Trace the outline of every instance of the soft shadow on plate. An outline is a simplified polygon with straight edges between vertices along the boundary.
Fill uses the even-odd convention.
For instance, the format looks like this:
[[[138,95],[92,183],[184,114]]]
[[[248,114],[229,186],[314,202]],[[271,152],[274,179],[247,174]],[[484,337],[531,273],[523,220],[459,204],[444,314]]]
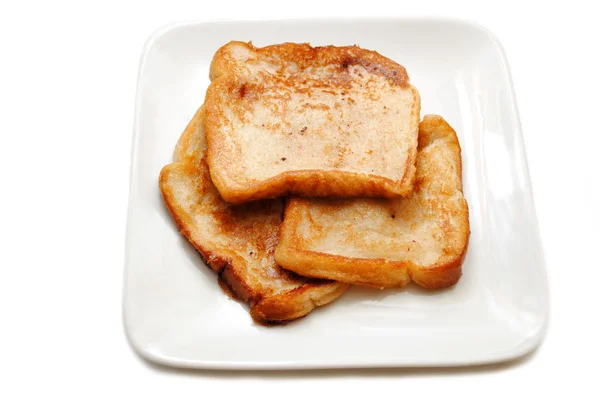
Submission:
[[[524,355],[509,361],[492,364],[472,366],[446,367],[412,367],[390,368],[348,368],[293,370],[219,370],[172,367],[158,364],[145,359],[134,351],[137,357],[145,366],[154,371],[166,374],[193,376],[201,376],[219,380],[228,380],[242,378],[258,378],[272,380],[307,379],[305,380],[320,379],[375,377],[399,378],[403,377],[420,376],[436,377],[434,376],[481,374],[493,373],[525,365],[533,359],[538,351],[539,347]]]
[[[406,293],[417,296],[424,296],[426,297],[439,295],[454,290],[455,286],[439,290],[427,290],[412,282],[402,288],[392,288],[382,289],[360,286],[354,286],[345,294],[341,297],[339,302],[345,302],[351,304],[356,303],[360,303],[364,301],[382,301],[387,297],[402,293]]]

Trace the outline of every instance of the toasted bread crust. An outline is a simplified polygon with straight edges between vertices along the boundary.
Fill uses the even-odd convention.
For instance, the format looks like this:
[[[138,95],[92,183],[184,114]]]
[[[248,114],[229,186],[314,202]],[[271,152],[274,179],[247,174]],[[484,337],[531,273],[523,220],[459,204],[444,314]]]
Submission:
[[[310,197],[326,197],[331,195],[332,191],[340,197],[352,197],[357,193],[366,197],[397,197],[397,183],[384,177],[358,173],[321,170],[304,170],[302,171],[286,172],[265,181],[250,183],[243,189],[223,189],[223,199],[232,204],[239,204],[247,202],[284,196],[310,193]],[[415,176],[407,170],[407,174],[402,178],[403,186],[411,186]],[[211,178],[218,181],[222,178],[219,172],[211,173]],[[311,186],[308,192],[306,186],[309,181]],[[406,165],[411,165],[408,159]]]
[[[275,258],[279,264],[305,276],[331,279],[361,285],[380,287],[401,287],[413,281],[426,288],[435,289],[445,288],[458,282],[462,273],[462,265],[467,251],[469,232],[468,208],[462,193],[462,164],[458,139],[453,129],[439,116],[429,115],[420,123],[418,165],[422,166],[423,170],[417,170],[414,198],[401,200],[321,200],[301,198],[293,198],[288,201]],[[387,258],[346,256],[343,249],[337,254],[309,249],[324,238],[342,222],[324,221],[318,217],[342,211],[344,217],[353,216],[360,219],[363,213],[373,213],[379,217],[388,210],[393,210],[388,224],[392,246],[396,238],[403,238],[402,243],[398,242],[398,250],[406,243],[412,244],[422,240],[422,236],[415,236],[424,217],[413,213],[428,208],[426,212],[427,220],[436,226],[436,234],[430,233],[426,235],[437,237],[423,242],[440,248],[440,256],[425,263],[408,249],[405,257],[391,254]],[[352,243],[367,250],[377,248],[379,243],[369,241],[362,232],[356,232],[347,227],[354,238]],[[394,231],[394,224],[403,217],[407,219],[405,232]],[[311,238],[307,239],[301,232],[308,229],[303,224],[308,224]],[[395,216],[396,210],[405,211],[409,216]],[[337,243],[341,248],[345,245]]]
[[[186,237],[199,252],[206,265],[217,273],[221,287],[232,296],[250,305],[252,318],[259,324],[270,325],[288,322],[310,313],[315,307],[332,301],[346,291],[349,285],[318,279],[308,279],[287,271],[275,264],[273,256],[281,220],[281,200],[266,201],[240,206],[231,206],[223,202],[211,182],[205,161],[204,118],[204,109],[200,108],[188,125],[177,144],[174,156],[175,162],[163,167],[159,177],[159,186],[165,203],[180,233]]]
[[[380,54],[354,46],[340,47],[331,46],[314,48],[307,44],[288,43],[260,48],[241,42],[231,42],[217,51],[210,68],[211,83],[206,94],[206,133],[209,146],[207,161],[210,167],[211,178],[224,200],[233,204],[288,195],[320,197],[332,196],[341,197],[361,196],[374,197],[394,197],[411,194],[414,181],[418,124],[420,112],[420,95],[410,83],[405,68]],[[352,79],[347,71],[352,66],[359,66],[374,76],[383,77],[390,93],[403,92],[402,99],[410,106],[406,120],[410,128],[395,131],[383,123],[384,131],[403,137],[403,148],[400,167],[396,162],[393,169],[400,172],[399,176],[390,176],[383,171],[360,166],[361,159],[376,164],[376,158],[390,155],[364,149],[363,159],[356,155],[352,158],[354,136],[361,128],[361,116],[351,125],[334,128],[344,131],[336,134],[348,139],[348,147],[333,142],[325,146],[321,160],[312,164],[303,162],[301,167],[291,164],[297,154],[306,159],[301,152],[308,146],[314,146],[316,141],[303,138],[304,132],[297,132],[308,129],[307,135],[322,128],[321,124],[307,117],[314,126],[308,124],[294,132],[294,123],[283,124],[286,115],[299,114],[302,106],[309,110],[324,107],[327,111],[317,116],[335,121],[328,113],[350,113],[353,108],[344,109],[346,102],[354,102],[352,96],[359,84]],[[275,158],[264,162],[273,171],[260,178],[252,176],[243,162],[248,146],[239,144],[234,121],[239,121],[247,127],[257,124],[252,130],[259,130],[270,139],[281,146],[269,154]],[[325,78],[314,79],[308,87],[299,73],[257,73],[261,78],[258,84],[247,77],[248,72],[231,53],[248,51],[248,65],[264,61],[284,71],[292,67],[301,70],[331,67],[333,72]],[[251,116],[258,104],[280,119],[260,125]],[[312,91],[330,94],[326,103],[311,96]],[[368,89],[362,90],[376,99],[378,89]],[[383,117],[389,111],[383,103],[379,112]],[[370,101],[370,114],[375,109],[376,101]],[[273,88],[283,88],[276,96],[272,95]],[[283,131],[289,131],[290,138],[281,137]],[[303,98],[301,106],[291,106]],[[389,141],[383,135],[378,141]],[[282,141],[289,141],[286,149]],[[293,97],[302,92],[298,100]],[[399,103],[396,96],[393,103]]]
[[[345,69],[353,65],[360,65],[371,73],[382,76],[389,80],[395,85],[405,88],[410,86],[409,78],[406,69],[401,65],[374,51],[363,49],[357,46],[333,46],[313,47],[306,43],[286,43],[267,46],[260,48],[253,46],[251,42],[247,43],[233,41],[220,48],[216,53],[210,66],[209,79],[214,80],[233,71],[238,67],[236,60],[232,59],[229,48],[236,45],[243,46],[262,57],[270,60],[279,59],[282,63],[291,61],[297,64],[299,68],[303,70],[312,67],[337,65]]]
[[[343,294],[348,288],[348,284],[336,283],[332,286],[330,282],[324,282],[322,281],[318,283],[313,281],[308,283],[293,290],[275,296],[262,299],[255,303],[251,310],[251,315],[255,321],[265,325],[271,325],[281,323],[286,323],[290,321],[304,316],[315,308],[331,302],[335,300]]]

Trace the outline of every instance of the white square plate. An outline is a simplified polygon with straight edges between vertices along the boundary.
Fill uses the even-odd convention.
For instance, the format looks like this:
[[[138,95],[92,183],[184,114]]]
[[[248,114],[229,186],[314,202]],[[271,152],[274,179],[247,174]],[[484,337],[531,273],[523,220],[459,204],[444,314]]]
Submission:
[[[469,23],[434,19],[360,19],[251,22],[189,23],[173,25],[154,34],[146,45],[140,66],[136,110],[127,239],[124,308],[126,330],[132,347],[151,361],[177,366],[226,369],[241,368],[269,369],[386,366],[438,366],[492,363],[517,357],[537,347],[544,335],[548,312],[548,298],[542,253],[517,110],[506,58],[498,41],[486,30]],[[375,50],[405,66],[422,97],[422,114],[439,113],[457,130],[463,151],[465,195],[469,203],[472,234],[461,281],[453,288],[431,293],[412,285],[400,290],[374,290],[355,287],[333,304],[318,309],[305,318],[283,327],[267,328],[254,325],[245,306],[227,297],[217,285],[217,277],[204,265],[194,248],[179,234],[163,204],[157,184],[160,169],[171,160],[176,141],[197,108],[203,103],[210,62],[215,51],[230,40],[252,41],[257,46],[283,42],[309,42],[314,45],[356,45]]]

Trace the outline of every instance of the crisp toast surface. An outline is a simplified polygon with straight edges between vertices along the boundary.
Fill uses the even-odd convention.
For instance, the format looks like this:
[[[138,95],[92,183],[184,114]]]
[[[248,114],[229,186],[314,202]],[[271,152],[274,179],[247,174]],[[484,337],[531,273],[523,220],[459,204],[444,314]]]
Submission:
[[[348,285],[327,280],[309,279],[283,269],[274,262],[274,253],[282,217],[282,203],[281,199],[260,201],[235,206],[224,203],[211,181],[205,159],[206,153],[206,143],[204,129],[204,108],[200,107],[179,140],[174,153],[174,162],[164,167],[160,174],[159,185],[164,200],[180,232],[194,245],[208,265],[218,274],[221,287],[231,295],[249,304],[252,317],[258,323],[267,325],[287,322],[306,315],[317,306],[332,302],[348,289]]]
[[[354,46],[342,47],[312,47],[307,44],[288,43],[258,48],[249,43],[231,42],[216,51],[210,70],[211,83],[206,95],[206,129],[208,144],[208,163],[212,180],[225,200],[234,203],[293,194],[304,196],[375,196],[392,197],[411,194],[414,179],[420,102],[418,91],[411,85],[405,68],[380,54]]]
[[[332,279],[350,283],[380,287],[404,286],[412,280],[426,288],[439,289],[455,284],[462,274],[461,266],[466,253],[470,231],[468,206],[462,192],[462,172],[461,149],[455,132],[441,116],[426,115],[420,125],[415,188],[412,198],[384,199],[347,199],[291,198],[287,205],[275,258],[280,265],[306,276]]]

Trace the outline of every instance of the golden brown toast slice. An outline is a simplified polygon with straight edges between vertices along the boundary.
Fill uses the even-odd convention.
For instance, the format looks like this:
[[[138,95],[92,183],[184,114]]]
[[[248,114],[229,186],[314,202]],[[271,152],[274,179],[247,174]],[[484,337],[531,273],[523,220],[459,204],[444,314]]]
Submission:
[[[293,198],[288,201],[275,258],[280,265],[306,276],[332,279],[350,283],[380,287],[403,286],[412,280],[424,287],[435,289],[454,285],[461,277],[461,267],[466,251],[470,232],[468,206],[462,192],[462,173],[461,150],[455,131],[440,116],[426,115],[420,125],[415,190],[411,198],[383,199],[314,199]]]
[[[282,201],[278,199],[233,206],[224,202],[211,182],[205,160],[206,148],[204,129],[204,109],[200,107],[182,135],[175,149],[174,162],[161,170],[159,182],[163,198],[180,232],[194,245],[208,265],[218,273],[220,283],[224,290],[250,305],[252,318],[259,324],[272,324],[283,323],[306,315],[316,307],[333,301],[347,289],[349,285],[325,280],[309,279],[283,269],[275,263],[273,255],[278,239],[278,233],[282,217]]]
[[[419,93],[411,86],[405,68],[376,52],[355,47],[312,47],[307,44],[288,43],[258,48],[249,43],[231,42],[216,51],[210,70],[211,83],[206,95],[206,129],[208,144],[208,163],[212,180],[226,202],[236,203],[291,194],[306,196],[375,196],[392,197],[409,194],[413,187],[420,106]]]

